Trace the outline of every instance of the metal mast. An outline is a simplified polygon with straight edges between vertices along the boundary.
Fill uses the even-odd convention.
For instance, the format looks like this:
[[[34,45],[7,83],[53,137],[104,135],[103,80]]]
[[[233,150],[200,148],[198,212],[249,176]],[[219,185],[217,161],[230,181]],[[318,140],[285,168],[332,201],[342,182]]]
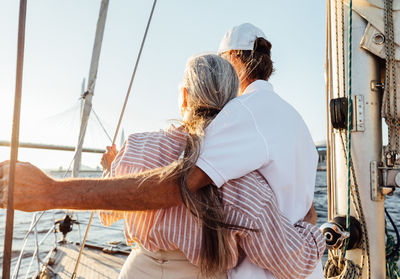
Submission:
[[[362,278],[375,279],[381,279],[386,278],[386,273],[384,196],[380,195],[373,199],[371,191],[372,187],[377,181],[377,175],[372,172],[372,163],[381,161],[382,151],[381,102],[381,92],[374,89],[371,85],[373,81],[380,80],[380,66],[377,57],[359,47],[368,22],[357,13],[353,11],[352,18],[352,69],[352,82],[351,86],[353,94],[351,101],[353,109],[351,140],[351,153],[352,161],[348,162],[346,155],[347,145],[345,132],[336,129],[330,131],[331,147],[331,172],[331,190],[330,194],[332,202],[330,211],[333,216],[346,215],[348,206],[347,177],[347,170],[352,165],[351,185],[353,193],[351,197],[351,216],[355,217],[365,225],[368,245],[363,258],[363,250],[359,248],[347,251],[346,257],[358,265],[363,267]],[[330,21],[331,39],[331,77],[331,96],[335,99],[340,98],[347,98],[348,84],[349,64],[349,6],[343,5],[343,1],[335,0],[329,1],[331,13]],[[364,217],[359,216],[355,205],[358,201],[361,205]],[[359,190],[359,196],[355,194],[355,188]],[[329,115],[332,121],[333,115]]]
[[[79,171],[81,163],[82,149],[88,121],[92,106],[92,99],[94,91],[97,75],[103,37],[109,2],[109,0],[102,0],[96,30],[96,32],[89,73],[89,77],[86,91],[85,92],[82,97],[84,101],[83,107],[81,115],[81,125],[74,160],[74,164],[72,174],[73,177],[77,177],[79,175]]]

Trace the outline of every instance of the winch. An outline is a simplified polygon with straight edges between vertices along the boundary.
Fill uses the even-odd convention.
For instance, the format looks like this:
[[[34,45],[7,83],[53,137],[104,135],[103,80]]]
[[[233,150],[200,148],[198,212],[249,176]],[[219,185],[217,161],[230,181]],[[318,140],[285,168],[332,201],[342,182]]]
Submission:
[[[358,248],[360,244],[362,235],[361,226],[360,222],[356,218],[352,216],[350,218],[350,234],[346,229],[346,216],[337,216],[331,221],[323,224],[320,228],[325,238],[326,244],[328,249],[336,250],[342,247],[348,238],[348,243],[347,250]]]

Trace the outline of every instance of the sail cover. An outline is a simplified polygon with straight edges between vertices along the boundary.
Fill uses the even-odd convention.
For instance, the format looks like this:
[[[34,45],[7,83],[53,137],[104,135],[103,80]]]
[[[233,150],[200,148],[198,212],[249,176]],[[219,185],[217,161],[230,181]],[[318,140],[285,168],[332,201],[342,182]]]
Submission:
[[[353,10],[365,19],[369,23],[367,27],[363,38],[361,42],[361,46],[376,55],[384,59],[385,59],[385,47],[383,43],[379,44],[373,39],[379,34],[384,34],[385,27],[384,26],[385,22],[384,13],[384,1],[380,0],[353,0]],[[396,55],[395,56],[397,61],[400,61],[400,0],[393,0],[393,19],[394,33],[395,51]],[[348,0],[344,1],[348,5]]]
[[[389,66],[386,70],[388,80],[385,80],[385,86],[388,88],[384,92],[382,108],[382,115],[386,120],[389,127],[389,139],[395,139],[400,133],[400,0],[393,0],[392,5],[392,17],[394,38],[393,41],[393,60],[389,61]],[[368,23],[361,41],[360,46],[368,51],[381,58],[386,60],[385,35],[385,0],[353,0],[353,10],[366,20]],[[394,144],[393,140],[389,140],[389,149],[400,153],[400,147],[398,141]],[[349,0],[345,0],[345,3],[348,4]]]

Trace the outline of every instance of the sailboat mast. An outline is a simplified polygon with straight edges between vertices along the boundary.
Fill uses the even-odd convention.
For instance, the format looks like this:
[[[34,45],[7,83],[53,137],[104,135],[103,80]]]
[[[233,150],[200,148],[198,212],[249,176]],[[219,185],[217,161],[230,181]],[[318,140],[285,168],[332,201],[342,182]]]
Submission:
[[[362,249],[351,249],[346,254],[346,258],[363,267],[362,278],[375,279],[381,279],[386,278],[386,272],[384,198],[381,194],[378,198],[371,199],[371,186],[376,182],[372,172],[371,164],[381,161],[382,151],[381,102],[381,93],[371,87],[371,81],[380,80],[380,68],[378,58],[360,48],[360,43],[368,22],[358,14],[353,11],[352,36],[352,81],[353,127],[351,135],[352,162],[347,162],[346,155],[346,132],[336,130],[331,134],[332,178],[330,195],[334,197],[332,207],[333,217],[340,215],[346,215],[348,206],[347,178],[348,180],[347,170],[351,163],[353,164],[354,176],[351,183],[353,188],[359,188],[359,197],[365,217],[358,216],[354,203],[357,196],[353,194],[351,205],[351,215],[355,217],[366,226],[369,248],[366,252],[367,257],[362,257]],[[341,6],[342,1],[332,0],[330,4],[331,14],[331,30],[332,70],[331,77],[333,81],[333,98],[347,97],[348,87],[347,83],[349,52],[348,47],[349,17],[349,6],[345,5],[342,11]]]
[[[84,99],[81,97],[84,95],[86,87],[86,81],[84,77],[81,85],[81,91],[80,95],[81,99],[80,106],[80,120],[82,117],[83,110],[84,104]]]
[[[96,32],[90,67],[87,88],[85,92],[82,97],[84,100],[84,102],[81,114],[81,123],[77,146],[76,148],[73,167],[72,176],[75,177],[79,176],[79,171],[81,163],[82,149],[86,132],[89,117],[92,107],[92,99],[94,92],[98,69],[99,59],[101,51],[102,43],[104,32],[109,2],[109,0],[102,0],[96,29]]]

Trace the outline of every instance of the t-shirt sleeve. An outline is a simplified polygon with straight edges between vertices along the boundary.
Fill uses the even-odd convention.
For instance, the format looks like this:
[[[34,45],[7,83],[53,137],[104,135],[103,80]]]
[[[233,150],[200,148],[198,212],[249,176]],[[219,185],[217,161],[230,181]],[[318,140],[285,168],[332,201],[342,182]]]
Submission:
[[[200,155],[196,165],[206,173],[216,186],[220,187],[229,180],[239,178],[250,172],[258,169],[268,162],[268,149],[266,141],[260,132],[253,115],[246,105],[238,100],[233,100],[227,105],[223,109],[206,129],[202,143],[202,147]]]

